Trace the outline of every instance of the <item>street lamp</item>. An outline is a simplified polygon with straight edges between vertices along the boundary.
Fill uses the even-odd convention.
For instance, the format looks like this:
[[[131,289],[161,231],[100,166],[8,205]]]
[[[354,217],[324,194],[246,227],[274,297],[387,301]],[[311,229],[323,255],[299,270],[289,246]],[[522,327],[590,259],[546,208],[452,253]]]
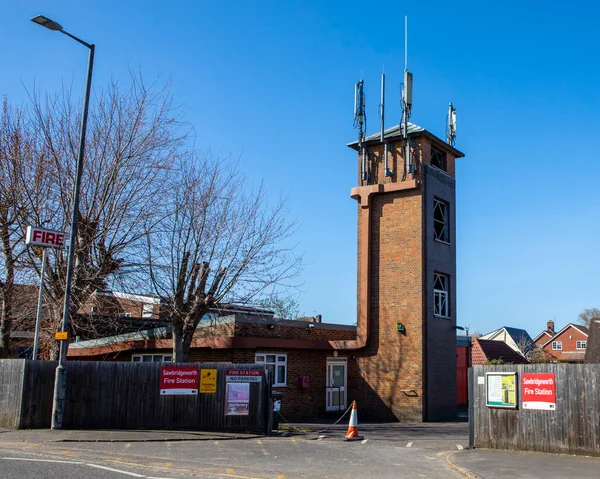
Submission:
[[[89,49],[89,56],[86,85],[80,133],[80,139],[76,170],[72,211],[70,241],[67,262],[67,270],[62,325],[62,333],[68,332],[71,288],[76,241],[79,210],[80,185],[83,167],[87,121],[91,86],[95,46],[86,42],[65,31],[61,25],[46,17],[40,15],[32,18],[33,22],[51,30],[61,32]],[[65,365],[68,351],[68,340],[61,340],[59,354],[59,364],[56,370],[53,404],[52,421],[51,425],[52,429],[62,429],[64,407],[66,395],[66,369]]]

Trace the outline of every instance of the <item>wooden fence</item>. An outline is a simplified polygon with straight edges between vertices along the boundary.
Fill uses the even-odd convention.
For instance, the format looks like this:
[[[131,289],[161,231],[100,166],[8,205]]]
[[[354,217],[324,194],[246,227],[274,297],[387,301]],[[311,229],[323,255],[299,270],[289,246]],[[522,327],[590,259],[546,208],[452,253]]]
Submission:
[[[160,395],[161,366],[172,365],[163,363],[113,362],[70,362],[66,364],[67,370],[67,392],[63,423],[64,429],[168,429],[213,430],[239,432],[243,431],[270,434],[272,422],[272,406],[270,372],[264,366],[243,364],[179,364],[176,366],[193,366],[202,369],[217,369],[217,383],[216,392],[193,395]],[[56,361],[1,360],[0,365],[0,426],[11,428],[50,428]],[[261,382],[250,382],[248,415],[226,415],[227,399],[226,370],[261,370]]]
[[[531,365],[475,366],[470,370],[470,443],[475,447],[592,455],[600,456],[600,364],[537,364]],[[554,408],[549,410],[528,409],[523,407],[521,374],[542,374],[553,373],[556,393],[556,403]],[[487,384],[486,372],[516,372],[516,408],[488,407],[486,398]]]

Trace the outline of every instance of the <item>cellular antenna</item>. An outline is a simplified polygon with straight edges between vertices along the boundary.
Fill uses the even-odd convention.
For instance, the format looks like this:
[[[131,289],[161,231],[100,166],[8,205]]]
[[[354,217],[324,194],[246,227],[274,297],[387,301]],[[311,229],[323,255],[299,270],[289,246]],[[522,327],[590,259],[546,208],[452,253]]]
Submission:
[[[412,75],[408,70],[408,19],[405,15],[405,59],[404,82],[402,86],[402,116],[400,124],[403,138],[405,151],[404,158],[404,170],[402,180],[406,180],[406,172],[411,173],[414,179],[414,169],[410,155],[410,142],[408,136],[408,122],[410,117],[412,106],[412,86],[413,80]]]
[[[455,144],[456,134],[457,129],[456,110],[450,101],[448,112],[446,126],[446,139],[448,144],[452,146],[456,145]]]
[[[361,174],[362,181],[366,181],[367,177],[366,158],[367,154],[366,149],[364,146],[364,142],[366,129],[366,104],[364,92],[364,82],[362,79],[355,84],[354,101],[354,126],[358,131],[358,146],[362,153]]]
[[[392,176],[392,172],[388,166],[388,144],[385,140],[385,74],[382,70],[381,81],[381,92],[380,115],[381,125],[380,140],[384,147],[384,175],[388,177]]]

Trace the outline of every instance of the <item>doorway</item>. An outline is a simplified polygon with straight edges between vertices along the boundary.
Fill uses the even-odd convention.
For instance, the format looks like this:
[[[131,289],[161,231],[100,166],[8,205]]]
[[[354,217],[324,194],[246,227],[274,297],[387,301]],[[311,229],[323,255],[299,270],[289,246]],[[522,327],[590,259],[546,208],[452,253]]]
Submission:
[[[347,393],[346,389],[347,375],[347,358],[327,358],[326,385],[326,411],[345,411],[347,404]]]

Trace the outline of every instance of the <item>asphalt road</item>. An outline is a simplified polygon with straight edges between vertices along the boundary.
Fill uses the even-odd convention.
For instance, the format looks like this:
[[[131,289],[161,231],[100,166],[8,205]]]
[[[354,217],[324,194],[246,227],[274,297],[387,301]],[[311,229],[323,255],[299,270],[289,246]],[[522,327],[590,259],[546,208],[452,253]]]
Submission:
[[[337,479],[348,478],[375,478],[382,479],[404,477],[452,478],[462,476],[450,468],[446,458],[448,451],[436,451],[384,441],[370,441],[344,442],[339,438],[308,439],[304,437],[276,437],[244,440],[122,443],[0,443],[0,477],[71,478],[79,477],[102,478],[136,477],[161,478],[200,477],[208,479],[272,479],[317,478]]]

